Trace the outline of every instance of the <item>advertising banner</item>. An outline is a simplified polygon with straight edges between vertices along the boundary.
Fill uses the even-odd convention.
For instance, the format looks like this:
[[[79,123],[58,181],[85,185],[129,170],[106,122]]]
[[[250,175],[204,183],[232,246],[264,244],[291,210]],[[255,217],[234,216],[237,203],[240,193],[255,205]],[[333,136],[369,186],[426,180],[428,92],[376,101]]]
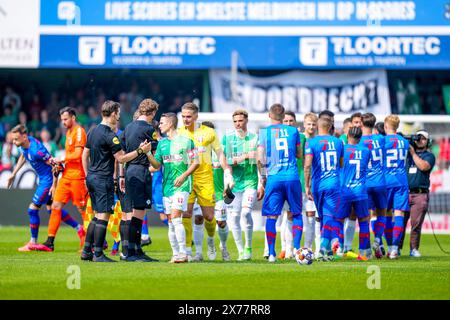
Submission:
[[[387,1],[338,1],[334,0],[304,1],[293,1],[289,0],[267,1],[256,0],[250,1],[226,1],[222,0],[206,1],[189,1],[177,0],[171,1],[87,0],[47,0],[41,2],[41,11],[46,13],[41,17],[41,24],[47,26],[56,26],[78,24],[84,26],[221,26],[357,26],[379,25],[388,26],[408,26],[427,25],[431,26],[448,25],[447,1],[443,0]]]
[[[303,1],[263,1],[259,0],[245,1],[165,1],[50,0],[41,2],[40,32],[42,49],[40,55],[40,67],[61,68],[112,68],[191,69],[230,68],[232,51],[239,55],[239,67],[250,69],[375,69],[441,69],[450,68],[450,6],[445,0],[385,1],[339,1],[335,0]]]
[[[450,69],[450,5],[447,0],[383,1],[339,1],[335,0],[297,1],[282,0],[274,1],[227,1],[223,0],[189,1],[63,0],[2,0],[0,4],[0,67],[83,68],[207,69],[231,68],[231,55],[235,52],[239,55],[238,67],[249,69],[318,69],[328,70],[357,69]]]
[[[192,69],[227,68],[231,67],[231,57],[233,52],[238,53],[238,67],[249,69],[290,69],[294,68],[311,69],[359,69],[376,68],[391,69],[450,68],[450,36],[339,36],[305,37],[288,36],[284,37],[268,37],[254,36],[250,37],[214,36],[195,36],[173,35],[169,36],[147,35],[41,35],[40,67],[110,68],[171,68],[175,69],[186,68]]]
[[[39,64],[39,0],[2,0],[0,3],[0,67],[19,68],[36,68]]]
[[[210,76],[213,112],[227,112],[231,113],[238,108],[244,108],[250,113],[266,113],[274,102],[281,102],[287,110],[303,114],[310,112],[318,113],[323,110],[328,109],[337,114],[343,113],[347,114],[357,112],[371,112],[375,114],[387,114],[391,112],[386,73],[384,70],[323,72],[295,71],[271,77],[256,77],[246,74],[238,73],[236,80],[232,81],[231,72],[224,70],[211,70]]]

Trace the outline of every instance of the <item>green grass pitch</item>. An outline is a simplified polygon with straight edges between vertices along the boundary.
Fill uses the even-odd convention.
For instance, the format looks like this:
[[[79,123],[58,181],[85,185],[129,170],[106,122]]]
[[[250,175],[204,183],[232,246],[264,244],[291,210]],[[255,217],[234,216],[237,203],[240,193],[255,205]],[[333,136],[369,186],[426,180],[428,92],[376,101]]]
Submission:
[[[293,260],[269,264],[263,257],[263,232],[256,232],[254,236],[254,259],[250,262],[222,262],[220,252],[217,261],[176,265],[168,263],[171,255],[166,228],[151,228],[152,245],[144,248],[150,256],[160,259],[160,263],[131,263],[99,264],[81,261],[78,252],[78,238],[73,230],[61,227],[56,242],[56,251],[52,253],[40,252],[21,253],[16,250],[29,238],[28,227],[0,227],[0,299],[179,299],[183,300],[198,299],[353,299],[450,299],[450,257],[440,251],[432,235],[423,235],[421,248],[423,258],[415,259],[405,255],[396,261],[384,259],[365,262],[346,260],[330,262],[315,262],[309,266],[300,266]],[[80,266],[80,289],[68,289],[67,284],[74,274],[70,266]],[[379,266],[380,289],[369,289],[367,283],[375,284],[373,266]],[[238,256],[231,234],[227,243],[234,260]],[[450,236],[438,235],[442,245],[448,250],[450,246]],[[45,228],[41,228],[40,239],[45,238]],[[137,288],[135,282],[130,280],[135,277],[139,279]]]

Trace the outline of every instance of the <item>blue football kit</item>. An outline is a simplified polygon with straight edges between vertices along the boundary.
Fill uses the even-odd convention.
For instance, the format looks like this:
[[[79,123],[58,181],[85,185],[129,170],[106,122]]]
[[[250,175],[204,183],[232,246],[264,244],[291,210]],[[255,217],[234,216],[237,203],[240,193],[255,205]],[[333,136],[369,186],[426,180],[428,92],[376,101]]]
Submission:
[[[305,156],[308,155],[312,156],[312,192],[320,220],[324,215],[331,216],[335,216],[337,204],[339,197],[340,175],[340,160],[343,155],[343,144],[341,140],[332,136],[317,136],[306,141]]]
[[[293,127],[279,124],[281,125],[273,125],[261,130],[259,140],[259,146],[263,147],[265,151],[267,174],[267,183],[265,189],[265,194],[262,211],[262,215],[281,215],[285,200],[289,202],[290,210],[293,214],[301,214],[301,187],[299,178],[296,154],[297,146],[300,146],[300,137],[297,129]]]
[[[341,160],[343,156],[343,141],[331,135],[319,135],[307,141],[305,151],[305,156],[312,156],[312,193],[319,217],[321,225],[321,238],[320,251],[324,254],[331,255],[331,242],[333,234],[334,221],[337,214],[337,210],[339,199]]]
[[[362,136],[360,143],[367,147],[370,151],[370,159],[368,167],[367,179],[366,183],[368,196],[369,209],[387,209],[387,203],[386,184],[384,174],[384,169],[385,139],[383,135],[377,134],[371,134],[373,135]]]
[[[39,183],[35,193],[32,201],[35,205],[39,207],[43,204],[47,203],[49,199],[49,192],[51,188],[53,181],[52,166],[46,163],[51,157],[50,153],[48,151],[42,143],[36,139],[28,135],[29,142],[30,140],[30,145],[28,149],[22,148],[24,147],[19,147],[20,152],[22,153],[24,157],[30,164],[37,174],[39,179]]]
[[[388,210],[399,211],[405,212],[410,210],[409,201],[409,190],[406,166],[406,161],[409,150],[409,141],[397,134],[386,135],[385,140],[385,176],[387,195],[387,204]],[[386,225],[385,234],[388,246],[398,247],[401,241],[404,230],[404,216],[400,214],[401,215],[395,215],[393,222],[391,217],[386,217]]]
[[[267,171],[267,180],[262,208],[262,216],[269,216],[266,220],[266,237],[269,249],[269,259],[275,259],[276,254],[275,250],[276,234],[276,220],[272,217],[279,216],[282,212],[284,203],[287,201],[293,216],[293,225],[292,229],[293,235],[294,249],[299,249],[300,245],[303,228],[302,207],[302,192],[297,163],[297,150],[300,146],[300,137],[297,128],[280,124],[275,124],[263,129],[260,131],[258,147],[264,149],[265,163]]]
[[[406,160],[409,148],[409,142],[400,135],[387,135],[385,138],[385,178],[387,191],[388,209],[405,211],[409,211],[409,191],[406,166]]]
[[[363,219],[369,217],[368,198],[366,183],[370,158],[370,152],[368,148],[362,144],[356,145],[346,145],[344,148],[344,159],[343,167],[341,171],[341,176],[340,199],[338,209],[337,218],[335,221],[335,229],[333,233],[333,237],[338,238],[341,249],[344,245],[343,226],[343,220],[349,216],[352,208],[358,218],[360,230],[359,233],[359,248],[361,253],[365,255],[370,254],[370,236],[369,223],[368,219]]]
[[[384,168],[385,166],[385,137],[380,134],[372,134],[370,135],[362,136],[360,143],[367,147],[370,151],[370,159],[368,167],[367,181],[366,182],[368,198],[368,205],[371,210],[387,210],[387,194]],[[371,219],[372,229],[375,240],[381,243],[381,238],[384,232],[386,225],[386,217],[378,212],[376,218]]]
[[[340,197],[337,216],[340,220],[348,217],[353,207],[358,218],[362,218],[369,215],[368,204],[368,197],[366,183],[370,153],[369,149],[362,145],[346,145],[344,148],[344,165],[341,171],[340,180],[341,180]]]

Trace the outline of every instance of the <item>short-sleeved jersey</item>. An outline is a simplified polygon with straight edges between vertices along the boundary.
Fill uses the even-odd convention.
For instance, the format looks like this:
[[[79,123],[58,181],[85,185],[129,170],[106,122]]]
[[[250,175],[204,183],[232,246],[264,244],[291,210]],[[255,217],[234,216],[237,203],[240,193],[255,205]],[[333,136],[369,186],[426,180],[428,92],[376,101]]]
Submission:
[[[406,161],[408,153],[409,147],[409,142],[400,135],[394,134],[396,135],[385,135],[385,153],[384,157],[385,161],[385,170],[384,168],[386,185],[387,188],[400,187],[408,187],[408,183],[406,165]]]
[[[193,159],[197,158],[197,152],[192,140],[180,135],[178,135],[172,139],[164,138],[159,142],[154,158],[164,166],[163,173],[163,193],[164,197],[169,197],[178,192],[186,192],[190,193],[192,189],[191,175],[186,179],[180,187],[175,187],[174,184],[175,180],[185,172]]]
[[[86,148],[89,148],[90,164],[88,170],[88,174],[93,174],[106,177],[113,177],[115,165],[115,161],[114,154],[122,150],[119,139],[109,126],[100,123],[98,126],[90,130],[87,136]]]
[[[146,140],[152,143],[152,147],[155,142],[154,135],[154,128],[150,124],[143,120],[137,120],[128,124],[123,131],[120,136],[121,143],[123,150],[127,153],[131,152],[139,148],[140,144]],[[146,154],[144,153],[134,159],[128,162],[127,165],[135,164],[144,166],[148,167],[150,163]]]
[[[385,185],[384,169],[385,137],[380,134],[371,134],[373,135],[362,136],[360,143],[365,146],[370,150],[370,159],[368,167],[368,171],[366,185],[368,187],[384,187]]]
[[[324,135],[309,139],[306,143],[305,156],[310,155],[313,157],[312,162],[312,191],[317,192],[325,190],[338,190],[340,183],[340,160],[343,156],[343,142],[334,136]]]
[[[224,173],[223,168],[222,168],[215,152],[212,152],[212,158],[213,174],[214,188],[216,201],[218,201],[223,200],[224,182]]]
[[[66,136],[65,149],[65,168],[63,172],[62,177],[68,179],[73,179],[77,180],[81,179],[85,179],[86,176],[82,166],[82,152],[80,156],[75,158],[74,154],[77,148],[82,148],[82,151],[86,145],[87,137],[86,132],[84,128],[78,124],[77,124],[70,128],[67,132]]]
[[[193,132],[183,126],[178,129],[179,134],[188,138],[192,140],[197,150],[199,159],[200,165],[197,170],[193,174],[194,184],[212,183],[212,165],[211,152],[218,150],[221,148],[220,142],[214,129],[203,125],[199,125],[201,126],[197,126]]]
[[[370,157],[370,152],[368,148],[361,144],[356,145],[344,145],[344,162],[340,177],[341,182],[340,195],[345,199],[351,199],[355,201],[367,199],[368,198],[367,191],[366,182]]]
[[[264,148],[264,155],[266,159],[265,164],[267,171],[268,178],[271,177],[279,181],[288,181],[299,180],[298,168],[296,155],[297,149],[300,145],[300,139],[298,130],[294,127],[281,124],[277,124],[275,125],[271,125],[261,130],[260,133],[258,147]]]
[[[39,183],[53,183],[52,166],[46,163],[51,157],[50,153],[40,141],[36,139],[31,136],[27,136],[30,142],[30,145],[28,149],[21,147],[19,147],[20,152],[22,153],[25,159],[29,162],[32,167],[36,172],[39,178]]]
[[[256,158],[258,142],[258,137],[255,133],[249,132],[244,137],[240,137],[235,130],[227,132],[223,137],[222,142],[223,149],[227,160],[227,162],[232,168],[235,185],[232,191],[235,192],[242,192],[248,189],[257,189],[258,179],[258,172]],[[246,157],[245,160],[233,166],[233,157]]]

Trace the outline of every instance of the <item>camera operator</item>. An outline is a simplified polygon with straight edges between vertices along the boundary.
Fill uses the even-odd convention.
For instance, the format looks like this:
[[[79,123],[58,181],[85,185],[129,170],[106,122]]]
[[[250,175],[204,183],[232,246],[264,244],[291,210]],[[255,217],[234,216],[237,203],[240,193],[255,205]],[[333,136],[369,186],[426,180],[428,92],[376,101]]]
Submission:
[[[411,218],[410,249],[410,257],[421,257],[419,250],[421,231],[422,226],[426,213],[428,210],[430,181],[430,174],[435,164],[435,158],[434,154],[428,151],[431,144],[429,133],[424,130],[420,130],[410,138],[410,144],[409,153],[407,159],[408,181],[410,192],[409,198],[410,208],[410,212],[406,212],[404,223],[405,229],[409,218]],[[402,249],[405,232],[400,246]]]

